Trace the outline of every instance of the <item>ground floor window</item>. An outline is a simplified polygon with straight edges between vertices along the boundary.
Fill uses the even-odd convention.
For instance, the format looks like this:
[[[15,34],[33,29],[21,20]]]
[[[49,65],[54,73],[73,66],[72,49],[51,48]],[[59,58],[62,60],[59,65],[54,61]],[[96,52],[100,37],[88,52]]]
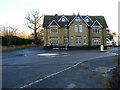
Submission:
[[[87,38],[88,37],[84,36],[84,45],[88,44],[87,43]]]
[[[74,42],[74,39],[72,35],[71,38],[71,42],[70,40],[71,44],[72,46]]]
[[[82,43],[82,38],[80,37],[76,37],[75,45],[76,44],[77,45],[81,45]]]
[[[53,37],[55,38],[50,38],[50,43],[49,41],[50,45],[52,44],[53,45],[58,45],[59,43],[59,41],[57,37]]]
[[[64,40],[64,44],[68,44],[68,38],[65,37]]]
[[[101,38],[92,38],[92,45],[101,45]]]

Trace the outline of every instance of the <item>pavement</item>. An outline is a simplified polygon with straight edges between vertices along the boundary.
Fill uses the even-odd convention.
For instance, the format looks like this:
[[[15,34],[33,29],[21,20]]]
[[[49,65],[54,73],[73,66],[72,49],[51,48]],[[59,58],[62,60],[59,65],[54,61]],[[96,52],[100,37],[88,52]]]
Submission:
[[[101,53],[100,51],[96,50],[45,50],[40,47],[36,47],[34,48],[29,48],[4,52],[2,54],[2,73],[3,77],[2,78],[3,88],[91,88],[89,87],[96,88],[102,88],[103,81],[105,76],[117,65],[116,62],[117,57],[119,48],[111,48],[106,51]]]

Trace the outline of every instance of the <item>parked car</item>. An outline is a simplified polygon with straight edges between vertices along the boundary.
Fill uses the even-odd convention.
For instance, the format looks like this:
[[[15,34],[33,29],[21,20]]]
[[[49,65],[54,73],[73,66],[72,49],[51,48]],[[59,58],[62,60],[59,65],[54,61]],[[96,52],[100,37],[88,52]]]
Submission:
[[[106,46],[112,46],[112,41],[107,41],[106,44]]]

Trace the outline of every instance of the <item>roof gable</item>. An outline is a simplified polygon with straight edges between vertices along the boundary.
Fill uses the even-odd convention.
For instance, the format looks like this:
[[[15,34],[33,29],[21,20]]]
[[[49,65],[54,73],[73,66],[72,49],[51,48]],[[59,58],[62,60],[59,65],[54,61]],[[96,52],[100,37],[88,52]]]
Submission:
[[[56,26],[60,27],[58,23],[54,20],[47,26],[47,28],[51,26],[52,24],[52,26]]]
[[[84,21],[88,27],[89,25],[79,14],[75,17],[74,18],[68,25],[69,27],[75,20],[78,21]]]
[[[69,22],[69,21],[63,14],[60,19],[59,18],[58,22],[66,22],[66,21]],[[65,21],[64,21],[61,20],[65,19]]]
[[[68,22],[58,22],[58,20],[63,16],[61,15],[56,15],[58,16],[50,15],[46,15],[44,16],[43,27],[47,27],[53,20],[55,20],[57,24],[61,27],[65,27],[66,23],[67,25],[71,23],[72,23],[73,19],[77,16],[69,15],[63,15],[70,21]],[[105,16],[89,16],[93,22],[87,22],[89,23],[86,22],[88,24],[89,24],[88,28],[91,28],[92,25],[97,19],[99,22],[103,27],[104,28],[108,28],[106,21],[104,17]],[[85,16],[81,16],[81,19],[87,17]],[[85,22],[85,20],[83,21]]]
[[[93,22],[93,20],[87,15],[84,19],[87,23],[87,19],[90,20],[88,22]]]
[[[100,21],[96,20],[95,21],[92,25],[91,27],[96,26],[100,26],[102,28],[104,27],[98,22]]]

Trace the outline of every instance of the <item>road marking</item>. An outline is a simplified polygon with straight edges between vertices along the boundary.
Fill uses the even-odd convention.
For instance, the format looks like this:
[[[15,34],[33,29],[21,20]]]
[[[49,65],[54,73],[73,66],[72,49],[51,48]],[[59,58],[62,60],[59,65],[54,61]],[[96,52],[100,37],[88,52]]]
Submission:
[[[64,69],[55,73],[49,74],[51,75],[45,76],[45,77],[32,82],[21,87],[19,89],[25,88],[39,82],[46,79],[58,74],[70,69],[77,66],[78,65],[82,63],[83,62],[78,62],[78,63],[74,65]],[[94,59],[103,58],[104,57],[115,56],[115,54],[109,54],[108,55],[104,55],[97,57],[99,56],[92,58],[86,59],[83,61],[86,61]]]
[[[20,87],[20,89],[30,86],[36,83],[46,79],[60,73],[70,69],[71,68],[75,67],[76,66],[81,63],[82,62],[78,63],[72,66],[67,68],[55,73],[49,75],[41,79],[35,81],[23,86],[24,87]]]

